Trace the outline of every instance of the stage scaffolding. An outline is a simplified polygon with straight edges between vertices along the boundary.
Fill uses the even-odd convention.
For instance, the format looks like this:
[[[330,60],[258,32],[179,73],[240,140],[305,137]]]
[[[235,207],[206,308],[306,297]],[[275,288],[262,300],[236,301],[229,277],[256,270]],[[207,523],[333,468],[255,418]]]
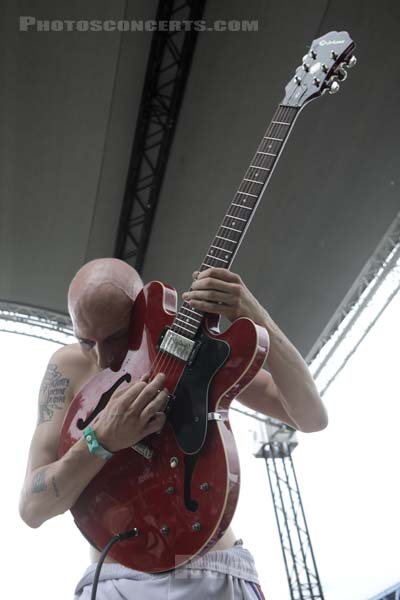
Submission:
[[[254,421],[254,455],[265,460],[269,482],[287,577],[291,600],[324,600],[324,594],[318,572],[306,519],[292,457],[292,453],[298,444],[295,430],[282,422],[266,417],[262,418],[258,417]],[[239,409],[238,410],[249,416],[253,415]]]
[[[8,332],[36,338],[57,343],[63,345],[76,341],[73,335],[71,320],[68,315],[45,309],[13,302],[0,301],[0,331]]]
[[[122,207],[114,254],[118,258],[123,259],[141,272],[161,191],[162,184],[185,90],[190,71],[198,34],[195,30],[181,31],[154,31],[141,100]],[[160,0],[155,19],[159,21],[196,21],[202,19],[205,4],[205,0],[193,0],[189,3],[178,0]]]

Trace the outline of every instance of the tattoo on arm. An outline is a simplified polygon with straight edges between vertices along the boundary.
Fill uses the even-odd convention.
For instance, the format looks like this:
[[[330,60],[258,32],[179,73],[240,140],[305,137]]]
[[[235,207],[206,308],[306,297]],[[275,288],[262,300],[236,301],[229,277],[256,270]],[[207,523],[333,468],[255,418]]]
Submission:
[[[54,476],[52,478],[52,486],[56,497],[60,497],[60,493],[56,483],[56,480]]]
[[[33,493],[37,493],[42,492],[47,490],[47,485],[45,479],[45,475],[46,469],[41,470],[35,474],[32,480],[31,491]]]
[[[56,364],[50,364],[48,366],[40,389],[41,399],[39,406],[38,424],[51,420],[55,410],[63,408],[65,401],[65,393],[69,383],[69,379],[62,376]]]

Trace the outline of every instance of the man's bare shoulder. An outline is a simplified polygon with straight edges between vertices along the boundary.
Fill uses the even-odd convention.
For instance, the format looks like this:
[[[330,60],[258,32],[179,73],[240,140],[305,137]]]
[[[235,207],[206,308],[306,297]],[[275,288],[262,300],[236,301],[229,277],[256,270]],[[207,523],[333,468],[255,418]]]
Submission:
[[[88,360],[83,354],[80,349],[79,344],[76,343],[63,346],[54,352],[49,362],[57,365],[61,369],[65,369],[75,371],[85,370],[91,367],[91,366]]]
[[[55,365],[63,376],[68,378],[74,391],[77,391],[77,388],[81,387],[87,380],[96,374],[96,369],[89,359],[84,356],[78,343],[66,345],[57,350],[52,356],[49,362],[49,365]]]

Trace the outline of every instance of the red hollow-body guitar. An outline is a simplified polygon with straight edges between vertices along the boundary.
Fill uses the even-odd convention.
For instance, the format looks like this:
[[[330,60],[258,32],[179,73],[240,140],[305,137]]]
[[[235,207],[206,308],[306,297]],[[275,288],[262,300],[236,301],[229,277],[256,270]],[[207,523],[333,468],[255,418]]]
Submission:
[[[109,551],[113,559],[131,568],[154,573],[170,570],[211,549],[230,524],[239,496],[240,476],[238,456],[228,417],[229,404],[252,380],[261,368],[267,355],[269,344],[267,331],[246,318],[237,319],[223,334],[218,331],[218,321],[193,309],[185,301],[177,311],[177,296],[174,289],[159,282],[151,282],[138,295],[132,310],[129,351],[119,372],[105,370],[84,386],[72,402],[64,420],[59,445],[60,457],[81,437],[84,429],[106,405],[114,391],[150,371],[152,378],[161,371],[167,375],[166,385],[170,394],[166,424],[160,434],[153,434],[132,447],[117,452],[87,486],[71,510],[77,526],[95,548],[102,550],[114,535],[137,529],[137,536],[120,542]],[[295,76],[286,87],[286,93],[273,118],[200,267],[201,271],[213,266],[229,269],[297,116],[304,104],[327,90],[337,91],[338,81],[346,77],[345,66],[352,66],[356,60],[351,54],[354,44],[346,32],[332,32],[314,41]]]

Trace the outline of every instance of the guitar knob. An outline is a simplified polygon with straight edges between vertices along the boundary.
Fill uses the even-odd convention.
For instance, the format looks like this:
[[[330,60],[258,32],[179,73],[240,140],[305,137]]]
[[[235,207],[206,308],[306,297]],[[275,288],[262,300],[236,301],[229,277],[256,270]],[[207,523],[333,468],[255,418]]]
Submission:
[[[334,80],[327,86],[330,94],[334,94],[338,92],[340,88],[340,87],[339,83],[335,80]]]
[[[348,59],[347,63],[346,63],[348,68],[351,68],[355,66],[357,62],[357,59],[355,55],[353,55]]]
[[[337,74],[339,81],[344,81],[347,77],[347,72],[343,67],[339,67],[337,70]]]
[[[169,532],[169,528],[168,526],[165,526],[161,527],[160,531],[162,534],[167,535]]]

